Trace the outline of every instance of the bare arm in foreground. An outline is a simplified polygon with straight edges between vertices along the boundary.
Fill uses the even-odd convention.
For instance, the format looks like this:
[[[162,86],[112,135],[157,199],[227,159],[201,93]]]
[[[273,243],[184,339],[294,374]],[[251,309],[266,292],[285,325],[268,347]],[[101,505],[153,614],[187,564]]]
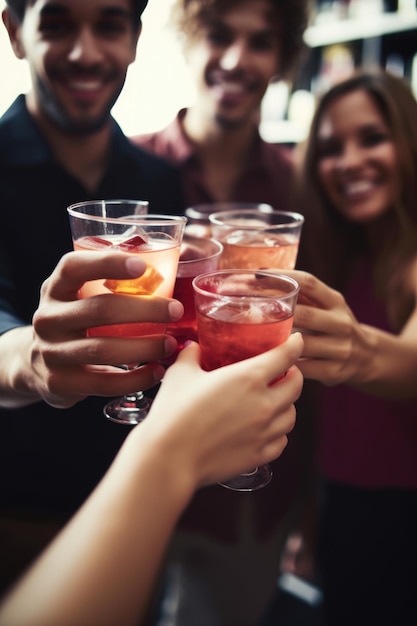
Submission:
[[[145,613],[162,558],[174,526],[196,489],[276,458],[282,453],[295,422],[294,401],[299,397],[302,387],[302,374],[293,364],[301,354],[303,341],[297,332],[285,344],[259,356],[210,372],[202,371],[198,364],[200,351],[196,343],[188,346],[167,372],[148,418],[131,432],[105,477],[72,520],[5,599],[0,611],[0,626],[137,626]],[[272,387],[268,383],[285,370],[288,374]],[[213,402],[213,393],[218,400]]]

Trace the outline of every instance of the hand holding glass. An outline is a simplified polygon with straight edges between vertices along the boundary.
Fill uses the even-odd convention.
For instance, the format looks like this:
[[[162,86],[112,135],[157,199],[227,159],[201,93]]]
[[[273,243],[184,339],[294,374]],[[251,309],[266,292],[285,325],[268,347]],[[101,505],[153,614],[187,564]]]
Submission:
[[[266,271],[237,269],[235,270],[221,270],[197,276],[193,282],[194,293],[197,316],[198,333],[203,369],[212,370],[262,353],[284,342],[291,334],[295,307],[299,290],[298,282],[287,276]],[[238,491],[251,491],[261,488],[270,482],[273,474],[269,465],[264,465],[221,483],[225,487]]]
[[[74,248],[76,250],[102,251],[119,250],[129,254],[138,255],[146,262],[147,268],[142,276],[127,280],[97,280],[86,282],[80,290],[80,297],[85,298],[99,294],[112,293],[134,296],[154,296],[172,297],[176,275],[180,249],[186,218],[161,215],[136,215],[133,209],[133,204],[124,204],[115,211],[114,201],[81,202],[68,208]],[[152,401],[140,391],[133,392],[106,404],[104,411],[105,416],[112,421],[130,425],[139,423],[147,415]],[[115,324],[90,328],[88,332],[89,336],[137,337],[165,333],[166,324],[150,322],[142,323]],[[114,364],[127,369],[135,366],[131,364]]]

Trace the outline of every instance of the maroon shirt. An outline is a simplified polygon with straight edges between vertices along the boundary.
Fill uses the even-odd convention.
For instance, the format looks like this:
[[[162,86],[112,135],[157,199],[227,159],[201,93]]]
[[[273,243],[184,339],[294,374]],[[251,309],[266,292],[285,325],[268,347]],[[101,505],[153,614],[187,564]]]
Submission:
[[[238,493],[217,485],[204,488],[196,494],[180,520],[180,528],[211,535],[224,542],[237,542],[240,532],[239,521],[242,501],[250,497],[256,531],[259,537],[265,537],[276,528],[294,503],[301,488],[301,470],[304,463],[299,447],[298,424],[289,436],[289,443],[281,457],[272,463],[273,477],[269,485],[257,491],[249,493]],[[287,210],[292,168],[290,151],[282,146],[265,143],[255,131],[251,156],[244,172],[236,187],[232,201],[266,203],[271,205],[277,210]],[[182,178],[185,199],[188,206],[215,201],[205,184],[203,172],[192,145],[185,135],[181,122],[186,112],[182,109],[174,121],[165,129],[154,133],[131,138],[134,143],[170,161],[179,167]]]
[[[288,210],[289,190],[292,172],[291,151],[280,145],[268,143],[262,140],[256,130],[254,138],[251,155],[246,168],[237,184],[231,202],[252,202],[269,204],[276,210]],[[191,206],[196,204],[214,202],[215,200],[205,184],[203,171],[196,155],[192,144],[187,138],[183,130],[182,123],[186,110],[184,108],[168,127],[154,133],[132,137],[132,141],[138,145],[170,161],[179,167],[182,180],[186,204]]]
[[[377,397],[344,385],[340,385],[333,387],[320,389],[319,432],[319,456],[321,472],[329,480],[364,488],[417,488],[417,400],[401,401]],[[373,293],[371,268],[369,262],[364,262],[352,278],[344,293],[348,304],[360,322],[391,332],[382,302],[377,301]]]

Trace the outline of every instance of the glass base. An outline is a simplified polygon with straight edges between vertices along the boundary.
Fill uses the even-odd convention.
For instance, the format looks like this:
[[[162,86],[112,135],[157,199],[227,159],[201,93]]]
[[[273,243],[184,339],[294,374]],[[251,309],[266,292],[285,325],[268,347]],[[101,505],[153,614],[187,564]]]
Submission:
[[[128,425],[135,425],[141,422],[148,414],[153,401],[141,392],[137,392],[116,399],[106,404],[103,410],[104,415],[110,420],[117,423]]]
[[[245,473],[227,480],[219,482],[220,485],[231,490],[238,491],[253,491],[261,488],[267,485],[272,480],[273,473],[269,465],[265,464],[256,468],[251,472]]]

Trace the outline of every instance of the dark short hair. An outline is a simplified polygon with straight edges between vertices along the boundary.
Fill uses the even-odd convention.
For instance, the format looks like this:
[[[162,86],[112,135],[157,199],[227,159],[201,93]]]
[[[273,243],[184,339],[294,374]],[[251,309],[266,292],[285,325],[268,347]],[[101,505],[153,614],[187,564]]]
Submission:
[[[23,20],[26,9],[27,5],[33,4],[34,0],[6,0],[6,3],[16,19],[20,24]],[[148,0],[131,0],[133,8],[134,20],[135,27],[140,24],[142,14],[148,4]]]
[[[311,6],[310,0],[268,0],[275,19],[278,25],[277,34],[279,38],[281,73],[282,77],[291,75],[297,69],[303,54],[307,49],[304,40],[304,32],[309,22]],[[185,46],[190,41],[200,36],[200,30],[215,17],[241,5],[244,0],[175,0],[173,7],[172,20],[178,31],[183,35]]]

